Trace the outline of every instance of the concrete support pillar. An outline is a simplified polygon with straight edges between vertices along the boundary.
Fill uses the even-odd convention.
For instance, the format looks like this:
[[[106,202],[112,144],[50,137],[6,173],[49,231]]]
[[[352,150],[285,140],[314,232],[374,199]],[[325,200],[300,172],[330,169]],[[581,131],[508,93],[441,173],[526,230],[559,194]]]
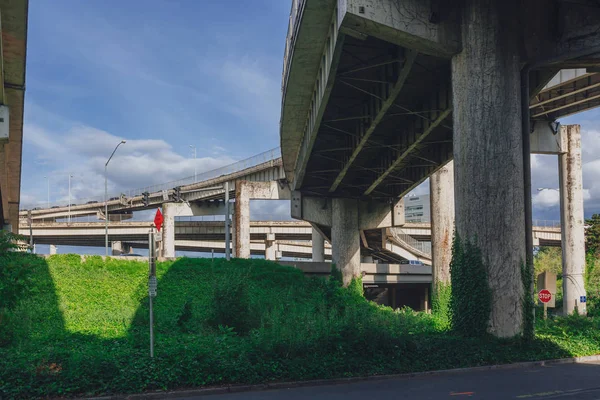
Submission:
[[[453,138],[455,189],[456,232],[462,241],[469,240],[478,246],[488,273],[489,286],[492,293],[492,303],[488,331],[498,337],[511,337],[521,334],[523,326],[523,286],[521,278],[521,266],[526,262],[525,203],[523,151],[521,116],[519,38],[514,15],[519,0],[467,0],[463,2],[462,21],[462,52],[452,58],[453,121],[454,132]]]
[[[123,253],[126,254],[133,254],[134,252],[133,246],[129,244],[125,243],[123,243]]]
[[[360,262],[367,263],[374,263],[374,260],[372,256],[364,256],[363,258],[362,256],[362,261]]]
[[[123,248],[122,242],[120,241],[114,241],[112,242],[111,243],[112,255],[115,256],[119,256],[124,253]]]
[[[231,241],[232,239],[231,248],[231,257],[235,257],[234,258],[238,257],[237,254],[237,233],[236,235],[237,229],[236,215],[235,208],[235,203],[234,205],[234,210],[232,214],[231,225]]]
[[[238,181],[236,184],[236,193],[234,218],[235,222],[235,249],[236,257],[241,258],[250,258],[250,197],[248,192],[248,188],[244,181]]]
[[[452,256],[452,244],[453,240],[455,219],[454,184],[454,167],[453,160],[430,177],[431,240],[432,244],[432,262],[433,266],[432,271],[433,293],[437,293],[437,283],[450,284],[450,264]]]
[[[268,260],[275,261],[276,259],[276,251],[275,238],[275,234],[269,233],[271,234],[267,234],[267,236],[265,240],[265,259]]]
[[[581,151],[580,125],[561,126],[566,146],[566,153],[559,154],[559,174],[561,217],[563,287],[563,313],[571,314],[577,309],[578,314],[586,314],[586,303],[580,303],[581,296],[586,296],[584,282],[585,260],[584,214]]]
[[[168,258],[175,258],[175,216],[177,212],[178,203],[164,203],[162,207],[162,211],[164,220],[163,224],[162,233],[162,251],[163,257]]]
[[[358,201],[353,199],[336,198],[332,200],[332,227],[331,231],[332,247],[332,257],[337,269],[342,272],[343,279],[343,283],[346,287],[354,277],[360,277],[360,239],[358,219]]]
[[[55,245],[50,245],[49,248],[49,254],[52,255],[56,255],[57,253],[57,246]]]
[[[325,262],[325,243],[324,238],[319,231],[314,228],[312,230],[312,261],[317,262]]]

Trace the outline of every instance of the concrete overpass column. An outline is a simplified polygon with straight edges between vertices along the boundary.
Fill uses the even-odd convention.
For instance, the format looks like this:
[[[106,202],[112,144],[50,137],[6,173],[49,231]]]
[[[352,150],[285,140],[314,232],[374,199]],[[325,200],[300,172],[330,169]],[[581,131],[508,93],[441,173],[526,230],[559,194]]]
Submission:
[[[584,282],[585,260],[584,211],[583,196],[580,125],[561,126],[566,146],[566,153],[559,154],[559,175],[561,214],[562,258],[563,278],[563,310],[565,314],[571,314],[577,309],[578,314],[586,314],[586,303],[580,303],[581,296],[586,296]]]
[[[235,223],[235,241],[236,257],[241,258],[250,258],[250,197],[248,192],[248,188],[245,181],[237,181],[236,186],[235,213],[234,217]]]
[[[523,286],[521,278],[521,266],[526,262],[525,203],[523,149],[521,120],[520,63],[515,12],[518,0],[465,0],[462,13],[462,51],[452,58],[453,124],[453,140],[455,189],[456,232],[462,241],[467,240],[477,245],[481,252],[492,294],[492,302],[488,331],[498,337],[510,337],[521,334],[523,326]]]
[[[268,260],[275,261],[276,259],[276,249],[277,251],[275,244],[275,234],[269,233],[266,238],[265,241],[265,259]]]
[[[312,228],[312,261],[319,262],[325,262],[325,252],[324,239],[320,232],[314,228]]]
[[[332,249],[332,257],[337,269],[342,272],[344,286],[347,286],[353,278],[360,276],[360,237],[358,219],[358,200],[341,198],[334,198],[332,201],[332,227],[331,231]]]
[[[56,255],[57,253],[57,246],[55,245],[50,245],[49,248],[49,254],[52,255]]]
[[[111,242],[112,255],[114,256],[118,256],[124,253],[122,243],[121,241],[115,241]]]
[[[452,256],[452,244],[453,240],[455,219],[454,184],[454,167],[453,160],[430,177],[431,238],[432,246],[432,272],[433,292],[434,296],[437,292],[438,283],[446,284],[450,284],[450,263]]]
[[[162,235],[163,257],[168,258],[175,258],[175,217],[177,209],[178,203],[164,203],[162,206],[162,211],[164,220],[163,225],[162,231]]]

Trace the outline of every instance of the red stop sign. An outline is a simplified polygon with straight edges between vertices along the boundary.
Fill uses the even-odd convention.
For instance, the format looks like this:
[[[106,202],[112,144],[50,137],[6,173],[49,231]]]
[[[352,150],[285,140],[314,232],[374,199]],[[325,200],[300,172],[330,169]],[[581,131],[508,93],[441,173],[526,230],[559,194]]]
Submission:
[[[546,289],[542,289],[538,294],[538,297],[541,302],[543,303],[547,303],[551,301],[552,297],[552,295],[550,291]]]

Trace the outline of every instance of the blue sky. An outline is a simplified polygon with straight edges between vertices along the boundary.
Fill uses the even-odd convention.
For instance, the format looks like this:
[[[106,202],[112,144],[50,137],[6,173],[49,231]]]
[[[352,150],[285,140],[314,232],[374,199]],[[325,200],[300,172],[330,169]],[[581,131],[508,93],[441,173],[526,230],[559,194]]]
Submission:
[[[112,193],[169,181],[193,175],[194,168],[189,144],[197,146],[197,171],[212,169],[279,146],[280,87],[282,62],[291,0],[220,1],[216,0],[138,0],[116,1],[53,0],[32,2],[30,6],[22,186],[22,206],[27,207],[37,202],[46,203],[47,182],[44,176],[50,176],[50,202],[67,202],[68,175],[73,175],[72,192],[75,203],[91,196],[102,196],[104,188],[104,162],[120,139],[127,139],[109,166],[109,186]],[[600,211],[600,162],[590,162],[600,157],[600,110],[592,111],[565,119],[562,123],[581,123],[583,132],[584,184],[586,191],[586,215]],[[558,220],[558,193],[553,191],[536,192],[536,187],[559,187],[556,156],[533,156],[534,217]],[[416,192],[428,192],[427,183]]]
[[[72,193],[75,199],[103,193],[103,169],[105,160],[122,137],[129,142],[121,147],[109,167],[110,188],[115,191],[178,179],[195,173],[189,144],[197,146],[198,171],[210,169],[277,147],[279,143],[278,134],[281,70],[290,5],[289,1],[276,0],[230,1],[205,0],[201,1],[97,1],[62,0],[49,2],[33,2],[30,6],[27,69],[27,91],[25,115],[22,192],[23,205],[47,199],[46,175],[51,177],[51,202],[67,200],[68,175],[73,174]]]

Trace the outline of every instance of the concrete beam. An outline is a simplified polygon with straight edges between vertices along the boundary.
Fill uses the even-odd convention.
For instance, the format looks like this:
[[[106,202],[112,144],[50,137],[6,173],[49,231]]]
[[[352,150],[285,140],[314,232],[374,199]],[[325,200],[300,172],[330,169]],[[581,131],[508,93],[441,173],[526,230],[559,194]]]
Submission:
[[[421,144],[427,137],[430,134],[452,113],[452,108],[450,107],[443,111],[434,119],[429,122],[426,121],[426,127],[415,139],[408,148],[405,149],[389,166],[369,187],[364,193],[365,197],[369,195],[382,183],[384,179],[398,167],[415,151],[419,148]]]
[[[357,120],[360,136],[360,140],[352,152],[347,162],[346,162],[328,192],[335,192],[355,160],[358,156],[379,124],[381,122],[401,91],[415,62],[418,53],[415,51],[406,51],[404,55],[403,64],[394,84],[382,83],[378,87],[380,95],[385,96],[384,100],[371,96],[366,100],[365,109],[372,110],[370,117],[370,123],[365,130],[365,120]],[[382,67],[389,67],[388,64]]]
[[[373,200],[369,201],[357,201],[358,213],[358,222],[360,230],[376,229],[403,225],[405,222],[404,203],[401,199],[393,203]],[[293,191],[291,205],[291,216],[296,219],[307,221],[321,226],[332,227],[333,222],[332,211],[333,207],[332,204],[334,199],[328,198],[322,198],[303,195],[300,191]]]
[[[531,150],[532,153],[545,154],[562,154],[565,150],[565,144],[563,136],[563,131],[559,123],[551,121],[537,120],[532,122],[533,131],[530,136]]]
[[[338,9],[343,18],[341,29],[343,33],[348,29],[381,39],[388,42],[426,54],[438,57],[450,57],[460,51],[460,31],[458,14],[453,6],[446,6],[444,2],[433,0],[338,0]]]
[[[241,180],[236,182],[235,193],[234,229],[234,251],[235,257],[242,258],[250,258],[250,200],[260,199],[261,200],[269,200],[290,199],[291,195],[289,187],[278,182],[268,181],[270,182],[254,182]]]
[[[586,296],[584,280],[585,268],[585,243],[583,189],[582,177],[581,144],[580,125],[561,126],[562,133],[566,140],[566,152],[559,156],[559,180],[561,199],[560,198],[561,207],[563,280],[563,313],[572,314],[576,309],[579,314],[586,315],[586,303],[580,303],[581,296]]]

